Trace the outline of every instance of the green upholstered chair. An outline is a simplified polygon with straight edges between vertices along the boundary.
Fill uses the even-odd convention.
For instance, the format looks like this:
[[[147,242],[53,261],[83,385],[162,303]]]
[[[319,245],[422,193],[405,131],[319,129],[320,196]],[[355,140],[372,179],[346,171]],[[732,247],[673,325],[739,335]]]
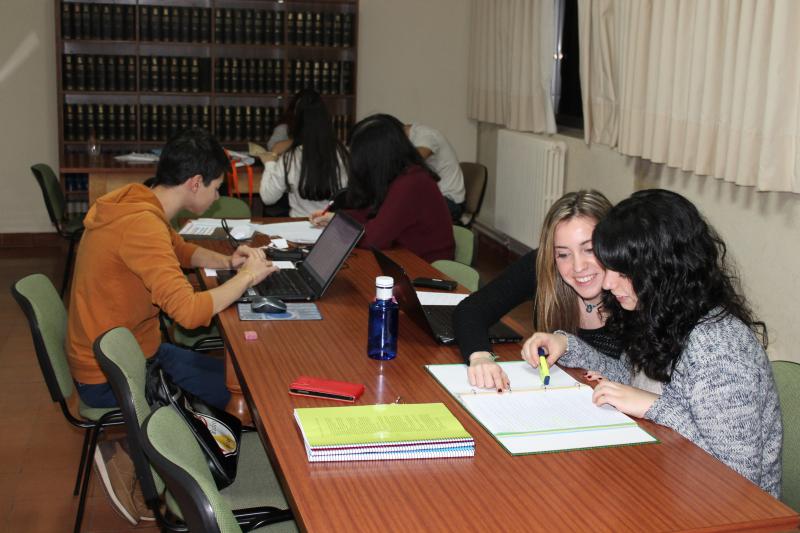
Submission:
[[[179,507],[190,531],[201,531],[209,533],[232,533],[244,531],[226,500],[217,489],[202,451],[185,423],[172,407],[161,407],[150,415],[145,421],[143,427],[145,454],[166,483],[167,488]],[[294,521],[285,521],[274,524],[274,517],[264,517],[264,519],[250,521],[248,531],[290,532],[298,531]]]
[[[60,293],[62,299],[69,282],[73,264],[76,243],[80,240],[84,229],[82,217],[67,217],[66,210],[66,201],[59,182],[53,170],[47,164],[36,164],[30,168],[42,192],[49,217],[59,235],[69,241],[69,246]]]
[[[179,220],[201,218],[232,218],[236,219],[251,218],[251,209],[246,202],[238,198],[229,196],[221,196],[215,200],[207,210],[199,216],[187,210],[182,210],[173,218],[171,222],[174,228],[179,229]]]
[[[486,167],[479,163],[465,162],[461,162],[460,165],[464,179],[465,193],[465,203],[464,210],[460,221],[463,226],[470,227],[477,216],[481,208],[488,178],[488,172]]]
[[[94,344],[94,351],[100,365],[106,375],[119,404],[127,424],[129,448],[146,503],[154,512],[156,519],[163,528],[173,531],[185,530],[181,508],[169,492],[164,496],[168,514],[161,511],[161,497],[164,487],[163,479],[151,470],[151,465],[144,453],[144,436],[140,428],[151,410],[145,399],[145,358],[134,336],[128,329],[120,327],[110,330],[99,337]],[[246,525],[257,519],[262,521],[266,515],[276,520],[289,520],[292,516],[259,438],[256,432],[243,432],[236,481],[220,493],[241,524]]]
[[[777,387],[781,405],[783,428],[784,434],[782,456],[782,501],[800,513],[800,364],[788,361],[772,361],[772,368]]]
[[[480,275],[474,268],[456,261],[446,260],[437,260],[432,263],[432,266],[449,277],[467,288],[470,292],[474,292],[478,290],[480,282]]]
[[[472,266],[474,261],[476,248],[477,236],[471,229],[465,227],[453,225],[453,229],[455,244],[455,251],[454,260],[465,265]]]
[[[67,314],[62,300],[49,278],[41,274],[32,274],[19,280],[11,286],[11,292],[27,318],[31,331],[34,348],[39,365],[52,400],[58,403],[66,419],[72,425],[85,431],[80,461],[73,494],[80,495],[75,524],[75,532],[80,530],[90,475],[92,470],[91,465],[98,438],[103,429],[112,426],[124,424],[120,411],[116,409],[98,409],[87,406],[78,398],[78,417],[74,416],[67,405],[67,401],[75,391],[74,383],[70,372],[64,347],[66,338]]]

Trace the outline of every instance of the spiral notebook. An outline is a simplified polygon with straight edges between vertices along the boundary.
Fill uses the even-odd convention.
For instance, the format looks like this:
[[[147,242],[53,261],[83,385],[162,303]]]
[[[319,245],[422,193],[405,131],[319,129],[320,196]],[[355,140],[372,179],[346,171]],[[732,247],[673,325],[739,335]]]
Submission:
[[[356,406],[313,408],[299,408],[294,411],[296,421],[301,431],[309,462],[334,461],[354,461],[465,457],[474,456],[474,440],[442,402],[427,404],[387,404]]]

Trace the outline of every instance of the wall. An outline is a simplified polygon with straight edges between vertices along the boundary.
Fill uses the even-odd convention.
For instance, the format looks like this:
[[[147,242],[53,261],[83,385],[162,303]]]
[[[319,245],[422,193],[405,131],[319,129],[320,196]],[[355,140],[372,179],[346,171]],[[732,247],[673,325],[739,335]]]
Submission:
[[[469,11],[464,0],[360,0],[359,59],[357,80],[358,102],[357,116],[361,118],[376,112],[391,113],[406,123],[420,122],[440,130],[450,141],[462,161],[475,161],[477,125],[466,118],[467,100],[466,90]]]
[[[54,5],[52,0],[3,0],[0,9],[0,123],[3,129],[0,145],[0,190],[5,191],[0,196],[0,233],[45,232],[54,231],[47,215],[42,196],[29,168],[33,163],[44,162],[56,168],[58,161],[56,88],[54,38]]]
[[[359,61],[357,77],[358,105],[357,116],[362,117],[377,111],[391,113],[408,122],[418,121],[439,129],[448,137],[462,160],[475,160],[477,126],[466,118],[466,101],[468,13],[462,0],[440,0],[433,2],[418,0],[360,0]],[[1,0],[0,8],[0,29],[0,123],[4,128],[0,145],[0,189],[15,193],[0,195],[0,233],[53,231],[38,188],[29,170],[31,164],[41,161],[57,167],[57,116],[54,37],[54,9],[52,0]]]
[[[602,145],[587,147],[582,139],[567,135],[555,135],[568,144],[565,184],[566,191],[595,187],[605,193],[612,202],[617,202],[636,190],[644,188],[665,188],[680,193],[693,201],[725,240],[730,256],[738,269],[745,293],[759,318],[767,323],[770,340],[770,358],[800,361],[800,352],[795,347],[800,345],[800,329],[795,326],[795,314],[800,302],[800,249],[797,245],[800,235],[800,195],[785,193],[760,193],[751,188],[740,187],[716,179],[699,176],[622,155]],[[491,176],[496,165],[496,126],[482,124],[479,130],[477,159],[487,165]],[[502,208],[494,202],[494,181],[491,177],[480,219],[481,224],[492,225],[495,211]]]

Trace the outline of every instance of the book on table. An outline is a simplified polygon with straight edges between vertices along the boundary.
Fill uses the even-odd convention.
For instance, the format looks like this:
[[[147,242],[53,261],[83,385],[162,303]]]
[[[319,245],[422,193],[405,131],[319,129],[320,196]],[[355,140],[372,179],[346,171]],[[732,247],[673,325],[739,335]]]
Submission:
[[[517,455],[658,442],[632,419],[610,406],[596,406],[592,400],[592,388],[578,382],[557,366],[550,367],[550,385],[544,386],[537,370],[524,361],[499,363],[508,376],[511,384],[510,391],[499,393],[493,389],[483,389],[470,386],[466,366],[462,364],[425,365],[428,371],[510,454]]]
[[[314,408],[297,408],[294,412],[296,421],[301,431],[309,461],[350,461],[466,457],[474,456],[474,440],[444,404],[437,403],[423,404],[391,404]]]

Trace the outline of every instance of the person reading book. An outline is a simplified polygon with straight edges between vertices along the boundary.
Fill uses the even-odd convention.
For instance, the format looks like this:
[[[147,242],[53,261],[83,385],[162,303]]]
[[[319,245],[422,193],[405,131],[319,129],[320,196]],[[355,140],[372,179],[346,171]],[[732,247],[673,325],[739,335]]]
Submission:
[[[540,235],[540,248],[525,255],[509,267],[497,278],[462,301],[454,312],[454,329],[461,353],[467,364],[470,384],[481,387],[507,389],[510,385],[508,376],[494,360],[488,334],[489,327],[526,300],[533,299],[535,324],[538,329],[546,331],[561,329],[575,334],[609,357],[618,358],[621,351],[618,339],[604,328],[605,317],[601,305],[603,269],[594,256],[591,240],[594,228],[612,206],[602,193],[592,190],[566,193],[552,205],[545,218]]]
[[[755,318],[727,261],[727,246],[690,201],[674,192],[656,189],[639,191],[617,205],[597,225],[592,238],[597,259],[605,267],[603,304],[609,330],[619,335],[625,353],[618,361],[604,356],[577,336],[569,332],[535,333],[525,344],[521,354],[531,365],[538,366],[537,350],[541,347],[548,351],[547,363],[592,369],[588,376],[599,381],[592,398],[597,405],[608,404],[629,415],[645,418],[672,428],[774,496],[780,496],[782,428],[779,401],[767,354],[767,327]],[[659,385],[656,392],[631,385],[636,374],[642,373]]]

